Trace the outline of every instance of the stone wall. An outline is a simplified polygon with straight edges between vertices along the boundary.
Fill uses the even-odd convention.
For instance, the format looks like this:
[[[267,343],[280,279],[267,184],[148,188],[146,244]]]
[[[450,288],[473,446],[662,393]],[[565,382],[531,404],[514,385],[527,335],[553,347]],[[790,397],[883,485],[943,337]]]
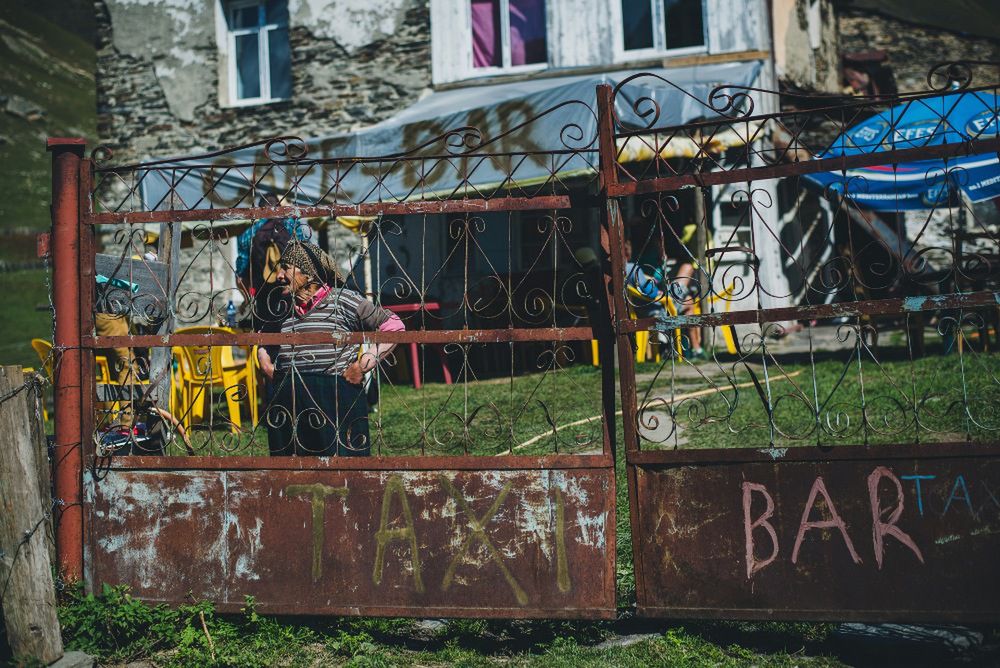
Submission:
[[[99,136],[114,150],[116,162],[189,153],[237,145],[276,135],[323,136],[378,122],[417,101],[429,89],[431,80],[429,11],[426,0],[379,0],[377,13],[363,0],[289,0],[289,38],[292,55],[293,97],[287,101],[244,107],[222,107],[219,100],[226,81],[219,47],[221,15],[219,0],[169,0],[153,3],[143,0],[97,0],[98,48],[97,80]]]
[[[889,55],[888,65],[892,68],[900,92],[918,91],[927,89],[927,73],[936,63],[959,59],[1000,61],[1000,42],[986,38],[976,37],[904,21],[875,13],[860,10],[840,9],[838,14],[840,49],[842,53],[876,50],[885,50]],[[980,83],[995,83],[996,71],[994,66],[990,80],[976,79]]]

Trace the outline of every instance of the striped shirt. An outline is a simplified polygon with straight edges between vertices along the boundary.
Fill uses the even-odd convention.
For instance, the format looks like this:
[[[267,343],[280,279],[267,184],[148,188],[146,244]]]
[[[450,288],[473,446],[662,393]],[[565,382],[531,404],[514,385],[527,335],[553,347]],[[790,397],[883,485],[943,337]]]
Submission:
[[[375,331],[393,316],[390,312],[375,304],[355,291],[345,288],[334,288],[304,315],[293,312],[283,323],[281,329],[282,334]],[[339,375],[352,363],[358,360],[359,344],[340,346],[332,343],[282,344],[275,363],[278,372],[293,370],[297,372]]]

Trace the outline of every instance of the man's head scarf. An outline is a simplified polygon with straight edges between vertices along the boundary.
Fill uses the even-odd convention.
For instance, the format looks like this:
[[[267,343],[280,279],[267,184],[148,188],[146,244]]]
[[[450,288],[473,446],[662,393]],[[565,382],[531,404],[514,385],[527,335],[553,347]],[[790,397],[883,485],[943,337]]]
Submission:
[[[343,280],[338,271],[332,258],[318,246],[309,242],[301,241],[290,241],[282,252],[281,263],[296,267],[299,271],[314,279],[320,284],[335,285],[342,284]]]

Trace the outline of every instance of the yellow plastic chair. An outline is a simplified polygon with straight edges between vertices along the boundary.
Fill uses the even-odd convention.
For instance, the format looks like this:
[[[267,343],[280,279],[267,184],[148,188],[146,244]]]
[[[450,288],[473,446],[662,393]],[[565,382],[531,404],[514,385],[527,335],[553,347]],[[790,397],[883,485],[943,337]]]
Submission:
[[[735,294],[735,282],[733,282],[720,293],[710,295],[707,299],[710,305],[714,305],[720,302],[724,304],[724,312],[731,312],[732,301],[731,297]],[[728,353],[733,355],[737,354],[737,350],[734,338],[734,328],[731,326],[722,326],[721,328],[724,341]],[[701,307],[699,303],[695,302],[693,313],[699,315],[701,314]]]
[[[257,346],[252,346],[248,348],[244,348],[247,352],[246,360],[242,362],[236,360],[233,355],[233,347],[227,346],[222,349],[222,361],[224,373],[235,374],[239,381],[245,383],[247,391],[246,396],[250,411],[251,424],[256,425],[258,421],[258,380],[259,362],[257,358]]]
[[[44,370],[51,382],[53,373],[53,359],[50,355],[52,348],[52,344],[46,340],[37,338],[31,340],[31,345],[42,362],[44,367]],[[112,383],[108,360],[105,355],[95,355],[95,365],[96,379],[98,383]]]
[[[32,347],[38,355],[46,374],[51,382],[53,379],[53,368],[54,360],[50,354],[52,349],[52,343],[40,338],[36,338],[31,341]]]
[[[95,370],[97,378],[97,382],[106,384],[114,382],[118,382],[112,379],[108,360],[106,356],[102,355],[95,355]]]
[[[579,322],[585,319],[589,320],[586,308],[582,306],[555,304],[556,310],[568,312],[571,315]],[[600,367],[599,356],[599,348],[597,339],[591,339],[591,361],[593,367]]]
[[[175,415],[180,414],[184,429],[190,429],[191,424],[202,419],[204,415],[205,401],[213,389],[220,388],[224,390],[228,407],[232,433],[241,432],[241,418],[240,405],[235,388],[239,385],[246,387],[251,406],[251,416],[256,424],[256,376],[254,362],[255,354],[249,355],[247,362],[235,362],[231,346],[217,346],[197,345],[173,347],[172,351],[176,364],[173,378],[175,385],[171,393],[171,412]],[[219,327],[191,327],[176,330],[175,334],[235,333],[231,329]]]
[[[668,314],[672,317],[676,317],[678,313],[676,306],[668,294],[664,294],[657,299],[651,299],[632,285],[627,284],[628,308],[630,319],[637,320],[637,315],[633,304],[640,303],[650,304],[662,303]],[[646,361],[650,338],[650,332],[646,330],[635,331],[636,341],[636,363],[642,363]],[[674,329],[675,347],[679,362],[683,360],[681,329]],[[654,347],[654,362],[660,362],[660,355],[658,347]]]

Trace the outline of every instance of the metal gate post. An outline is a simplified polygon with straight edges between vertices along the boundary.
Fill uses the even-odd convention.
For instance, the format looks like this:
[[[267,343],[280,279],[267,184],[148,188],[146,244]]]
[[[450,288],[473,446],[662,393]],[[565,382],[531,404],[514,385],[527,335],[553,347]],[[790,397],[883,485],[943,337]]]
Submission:
[[[622,430],[626,454],[624,458],[628,491],[628,504],[632,534],[632,548],[637,600],[642,604],[644,593],[640,585],[644,581],[638,517],[637,468],[628,464],[629,455],[638,451],[636,382],[634,356],[631,336],[620,328],[621,321],[628,319],[628,306],[625,301],[625,263],[629,260],[624,255],[624,227],[618,200],[609,195],[609,190],[618,183],[617,148],[615,138],[614,95],[611,85],[603,84],[597,87],[598,122],[602,204],[602,244],[608,255],[610,275],[606,283],[618,364],[619,385],[622,411]]]
[[[83,573],[82,473],[83,469],[81,412],[82,398],[80,316],[80,263],[79,174],[86,141],[76,138],[48,138],[47,148],[52,154],[52,237],[54,322],[54,359],[55,467],[55,497],[61,506],[58,510],[56,538],[59,567],[62,577],[68,580],[80,580]]]

